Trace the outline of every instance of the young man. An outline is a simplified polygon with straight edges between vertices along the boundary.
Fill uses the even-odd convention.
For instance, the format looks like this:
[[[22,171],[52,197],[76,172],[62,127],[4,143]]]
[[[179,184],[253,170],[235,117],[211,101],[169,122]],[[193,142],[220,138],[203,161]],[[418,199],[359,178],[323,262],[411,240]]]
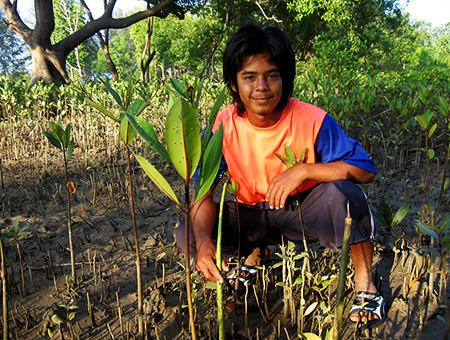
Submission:
[[[213,127],[214,132],[223,122],[223,155],[231,180],[238,183],[239,187],[236,197],[239,207],[237,211],[235,202],[226,202],[223,217],[223,269],[229,270],[225,259],[236,253],[239,238],[242,252],[246,257],[245,266],[261,264],[267,256],[267,245],[290,241],[301,244],[304,234],[307,241],[318,241],[323,246],[338,250],[343,244],[344,222],[349,201],[352,222],[350,255],[355,268],[355,285],[357,294],[349,320],[350,327],[372,327],[382,322],[386,317],[384,301],[374,285],[371,275],[373,223],[370,211],[363,193],[354,183],[367,183],[376,175],[376,168],[359,143],[347,136],[336,122],[324,111],[314,106],[291,98],[295,73],[295,58],[289,38],[280,29],[269,27],[264,29],[255,25],[246,25],[239,30],[228,43],[223,59],[223,76],[235,103],[219,113]],[[216,247],[214,242],[215,238],[218,211],[210,191],[191,208],[191,237],[190,254],[195,259],[196,267],[206,280],[223,282],[224,280],[215,264]],[[304,162],[288,168],[275,154],[285,155],[285,147],[289,147],[298,159],[306,149]],[[299,198],[301,203],[301,224],[297,206],[291,203]],[[176,230],[178,240],[184,240],[184,227]],[[184,245],[182,241],[178,245],[184,252]],[[240,236],[238,229],[238,214],[240,225]],[[360,318],[363,313],[366,323]]]

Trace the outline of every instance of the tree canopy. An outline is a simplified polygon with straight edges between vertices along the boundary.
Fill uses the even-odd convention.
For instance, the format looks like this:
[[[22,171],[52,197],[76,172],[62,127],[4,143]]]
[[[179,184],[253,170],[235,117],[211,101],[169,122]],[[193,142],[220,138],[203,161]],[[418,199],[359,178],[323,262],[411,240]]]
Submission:
[[[7,20],[5,20],[7,27],[14,31],[28,46],[31,52],[32,62],[31,85],[41,81],[45,83],[56,83],[71,82],[66,69],[67,58],[70,53],[87,39],[103,29],[116,28],[124,28],[151,16],[165,17],[172,12],[181,18],[184,14],[183,8],[172,0],[164,0],[155,3],[148,1],[149,5],[146,10],[140,11],[123,18],[113,18],[113,11],[117,0],[109,0],[106,4],[104,14],[97,19],[88,22],[60,41],[52,42],[51,37],[55,29],[55,21],[54,0],[35,0],[35,28],[30,28],[24,23],[17,10],[17,1],[0,0],[0,4],[5,12]]]
[[[25,68],[27,61],[29,58],[26,54],[24,45],[12,31],[7,28],[7,26],[0,24],[0,42],[1,40],[3,45],[0,51],[0,74],[8,77],[15,78],[25,73],[26,72]],[[0,9],[0,22],[2,22],[5,18],[3,13]]]

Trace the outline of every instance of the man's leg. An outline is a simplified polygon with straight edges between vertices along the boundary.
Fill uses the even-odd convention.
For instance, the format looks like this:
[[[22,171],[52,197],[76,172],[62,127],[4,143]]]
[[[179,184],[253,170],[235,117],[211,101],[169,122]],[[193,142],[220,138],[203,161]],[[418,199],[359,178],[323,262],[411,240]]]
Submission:
[[[367,241],[351,245],[350,246],[350,256],[355,268],[355,288],[356,292],[362,291],[372,293],[377,293],[377,290],[373,282],[372,271],[373,246],[370,241]]]
[[[302,219],[307,240],[318,240],[322,246],[337,250],[342,246],[344,230],[344,221],[347,214],[347,202],[350,202],[350,213],[352,221],[350,256],[355,267],[355,284],[356,292],[378,293],[373,281],[372,272],[372,262],[373,248],[370,240],[373,230],[372,217],[363,191],[348,180],[341,180],[333,182],[318,184],[303,200],[301,206]],[[279,231],[286,238],[296,243],[301,242],[302,236],[298,220],[294,215],[290,215],[288,220],[280,221],[281,227]],[[372,313],[364,313],[368,316],[352,313],[350,319],[354,322],[377,319]]]
[[[355,288],[356,292],[378,293],[378,292],[373,282],[372,271],[373,247],[372,243],[370,241],[366,241],[356,244],[350,245],[350,254],[355,270]],[[360,312],[358,313],[352,313],[349,317],[352,322],[362,322],[369,321],[379,318],[372,313],[367,313]]]

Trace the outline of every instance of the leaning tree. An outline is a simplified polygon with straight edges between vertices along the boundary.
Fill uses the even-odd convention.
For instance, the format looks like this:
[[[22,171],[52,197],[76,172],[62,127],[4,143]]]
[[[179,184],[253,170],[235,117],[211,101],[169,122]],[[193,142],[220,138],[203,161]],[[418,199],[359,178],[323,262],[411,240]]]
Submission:
[[[119,29],[127,27],[139,21],[152,16],[164,18],[171,13],[183,18],[183,9],[172,0],[165,0],[157,1],[145,0],[148,4],[147,9],[135,13],[123,18],[113,18],[113,11],[117,0],[105,0],[105,13],[97,19],[91,21],[66,38],[56,43],[52,44],[50,37],[55,28],[53,5],[53,0],[34,0],[36,25],[32,29],[24,23],[17,10],[17,0],[0,0],[1,5],[6,15],[4,22],[8,28],[18,34],[29,47],[32,60],[32,68],[30,86],[42,81],[47,84],[52,83],[69,83],[70,79],[66,70],[66,61],[69,54],[81,43],[101,30],[110,28]]]

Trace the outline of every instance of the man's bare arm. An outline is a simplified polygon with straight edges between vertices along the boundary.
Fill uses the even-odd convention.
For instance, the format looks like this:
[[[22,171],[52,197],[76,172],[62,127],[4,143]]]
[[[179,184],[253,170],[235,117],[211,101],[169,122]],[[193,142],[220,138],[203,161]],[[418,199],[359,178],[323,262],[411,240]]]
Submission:
[[[279,209],[283,207],[289,194],[299,186],[306,180],[315,180],[325,182],[329,182],[340,179],[347,179],[359,183],[366,183],[372,180],[375,174],[360,168],[348,164],[342,161],[335,161],[337,162],[309,164],[311,163],[301,163],[289,168],[274,178],[267,191],[266,198],[271,208]]]
[[[196,269],[200,272],[202,272],[205,279],[209,281],[218,281],[223,282],[223,278],[220,273],[216,265],[216,247],[212,239],[212,233],[216,217],[216,207],[212,195],[214,191],[214,187],[197,202],[192,206],[190,215],[196,239],[197,253],[197,258]],[[222,261],[222,267],[224,270],[228,270],[228,266],[226,265],[226,261]]]

